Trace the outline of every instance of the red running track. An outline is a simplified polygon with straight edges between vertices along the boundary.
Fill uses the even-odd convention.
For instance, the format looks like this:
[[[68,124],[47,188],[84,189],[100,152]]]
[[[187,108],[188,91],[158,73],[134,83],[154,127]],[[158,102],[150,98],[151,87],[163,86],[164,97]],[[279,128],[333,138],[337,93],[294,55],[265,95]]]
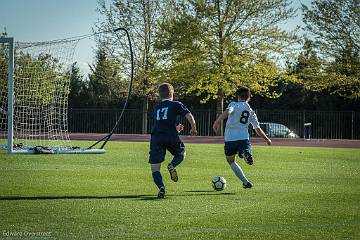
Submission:
[[[311,140],[295,139],[275,138],[271,140],[273,141],[273,146],[288,146],[311,147],[318,147],[341,148],[360,148],[360,140],[339,140],[327,139]],[[223,144],[223,137],[217,136],[181,136],[181,139],[186,143],[192,143],[215,144]],[[114,134],[110,141],[137,142],[148,142],[150,139],[150,135],[120,134]],[[70,136],[71,140],[91,140],[95,141],[100,139],[107,134],[93,134],[75,133],[71,133]],[[266,145],[265,141],[260,138],[251,138],[251,143],[254,145]]]

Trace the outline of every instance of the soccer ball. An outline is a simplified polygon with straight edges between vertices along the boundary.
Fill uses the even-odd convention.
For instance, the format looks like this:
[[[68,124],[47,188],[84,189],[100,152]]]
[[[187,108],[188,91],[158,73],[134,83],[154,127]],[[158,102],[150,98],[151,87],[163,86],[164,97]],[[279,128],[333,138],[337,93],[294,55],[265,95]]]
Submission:
[[[212,182],[212,187],[217,191],[221,191],[225,189],[226,187],[226,181],[224,177],[220,176],[217,176],[213,178],[211,184]]]

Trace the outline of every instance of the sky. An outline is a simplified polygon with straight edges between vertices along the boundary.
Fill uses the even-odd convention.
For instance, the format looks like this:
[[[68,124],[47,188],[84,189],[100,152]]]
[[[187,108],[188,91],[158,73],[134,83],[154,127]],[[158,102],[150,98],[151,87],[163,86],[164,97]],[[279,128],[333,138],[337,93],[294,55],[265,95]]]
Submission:
[[[96,12],[97,4],[97,0],[0,0],[0,32],[4,32],[5,27],[9,37],[15,37],[15,41],[44,41],[65,38],[87,34],[92,32],[92,28],[97,20],[101,16]],[[77,61],[84,74],[89,71],[87,65],[93,62],[95,43],[93,40],[87,39],[81,41],[78,45],[74,57],[74,61]],[[294,29],[296,25],[302,25],[300,12],[297,17],[288,21],[282,27],[286,29]],[[312,0],[293,0],[295,9],[302,4],[309,4]]]
[[[97,0],[0,0],[0,32],[4,32],[5,26],[9,37],[14,37],[16,41],[44,41],[64,38],[82,35],[92,33],[92,28],[97,20],[101,16],[96,12],[97,4]],[[95,42],[89,39],[85,39],[78,44],[74,56],[74,61],[77,61],[83,72],[88,72],[87,64],[92,63],[94,54]]]

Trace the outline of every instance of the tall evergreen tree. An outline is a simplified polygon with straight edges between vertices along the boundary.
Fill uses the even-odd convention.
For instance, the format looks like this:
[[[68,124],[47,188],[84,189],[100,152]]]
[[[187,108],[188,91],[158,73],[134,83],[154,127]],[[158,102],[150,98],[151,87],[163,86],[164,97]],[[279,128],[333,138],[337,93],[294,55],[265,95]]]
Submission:
[[[71,65],[71,68],[68,74],[70,78],[70,90],[68,98],[69,100],[69,107],[71,108],[84,107],[88,105],[88,97],[87,93],[88,89],[87,83],[84,79],[84,77],[81,73],[79,68],[76,62]]]
[[[90,66],[89,83],[88,89],[90,96],[90,105],[96,107],[114,107],[118,106],[120,101],[127,96],[126,95],[127,81],[123,79],[120,73],[120,66],[117,60],[112,58],[108,56],[104,49],[100,46],[96,53],[96,60],[94,64]]]

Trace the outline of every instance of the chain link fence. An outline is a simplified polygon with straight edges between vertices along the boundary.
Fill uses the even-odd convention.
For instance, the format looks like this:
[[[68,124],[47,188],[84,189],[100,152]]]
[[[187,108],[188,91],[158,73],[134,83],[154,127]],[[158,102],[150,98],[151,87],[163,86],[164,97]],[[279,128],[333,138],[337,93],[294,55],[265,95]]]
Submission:
[[[292,111],[270,110],[256,110],[257,115],[262,127],[266,133],[272,137],[308,138],[323,139],[360,139],[360,112],[350,111]],[[115,124],[120,114],[120,109],[69,109],[69,131],[75,133],[105,133],[111,130]],[[153,118],[152,113],[144,113],[140,110],[136,109],[130,109],[125,111],[124,115],[119,124],[115,132],[119,134],[138,134],[149,133],[153,124]],[[217,115],[216,111],[210,110],[192,111],[197,122],[198,134],[201,136],[213,136],[212,125],[215,120]],[[183,134],[188,134],[190,125],[183,119],[181,122],[186,126]]]

